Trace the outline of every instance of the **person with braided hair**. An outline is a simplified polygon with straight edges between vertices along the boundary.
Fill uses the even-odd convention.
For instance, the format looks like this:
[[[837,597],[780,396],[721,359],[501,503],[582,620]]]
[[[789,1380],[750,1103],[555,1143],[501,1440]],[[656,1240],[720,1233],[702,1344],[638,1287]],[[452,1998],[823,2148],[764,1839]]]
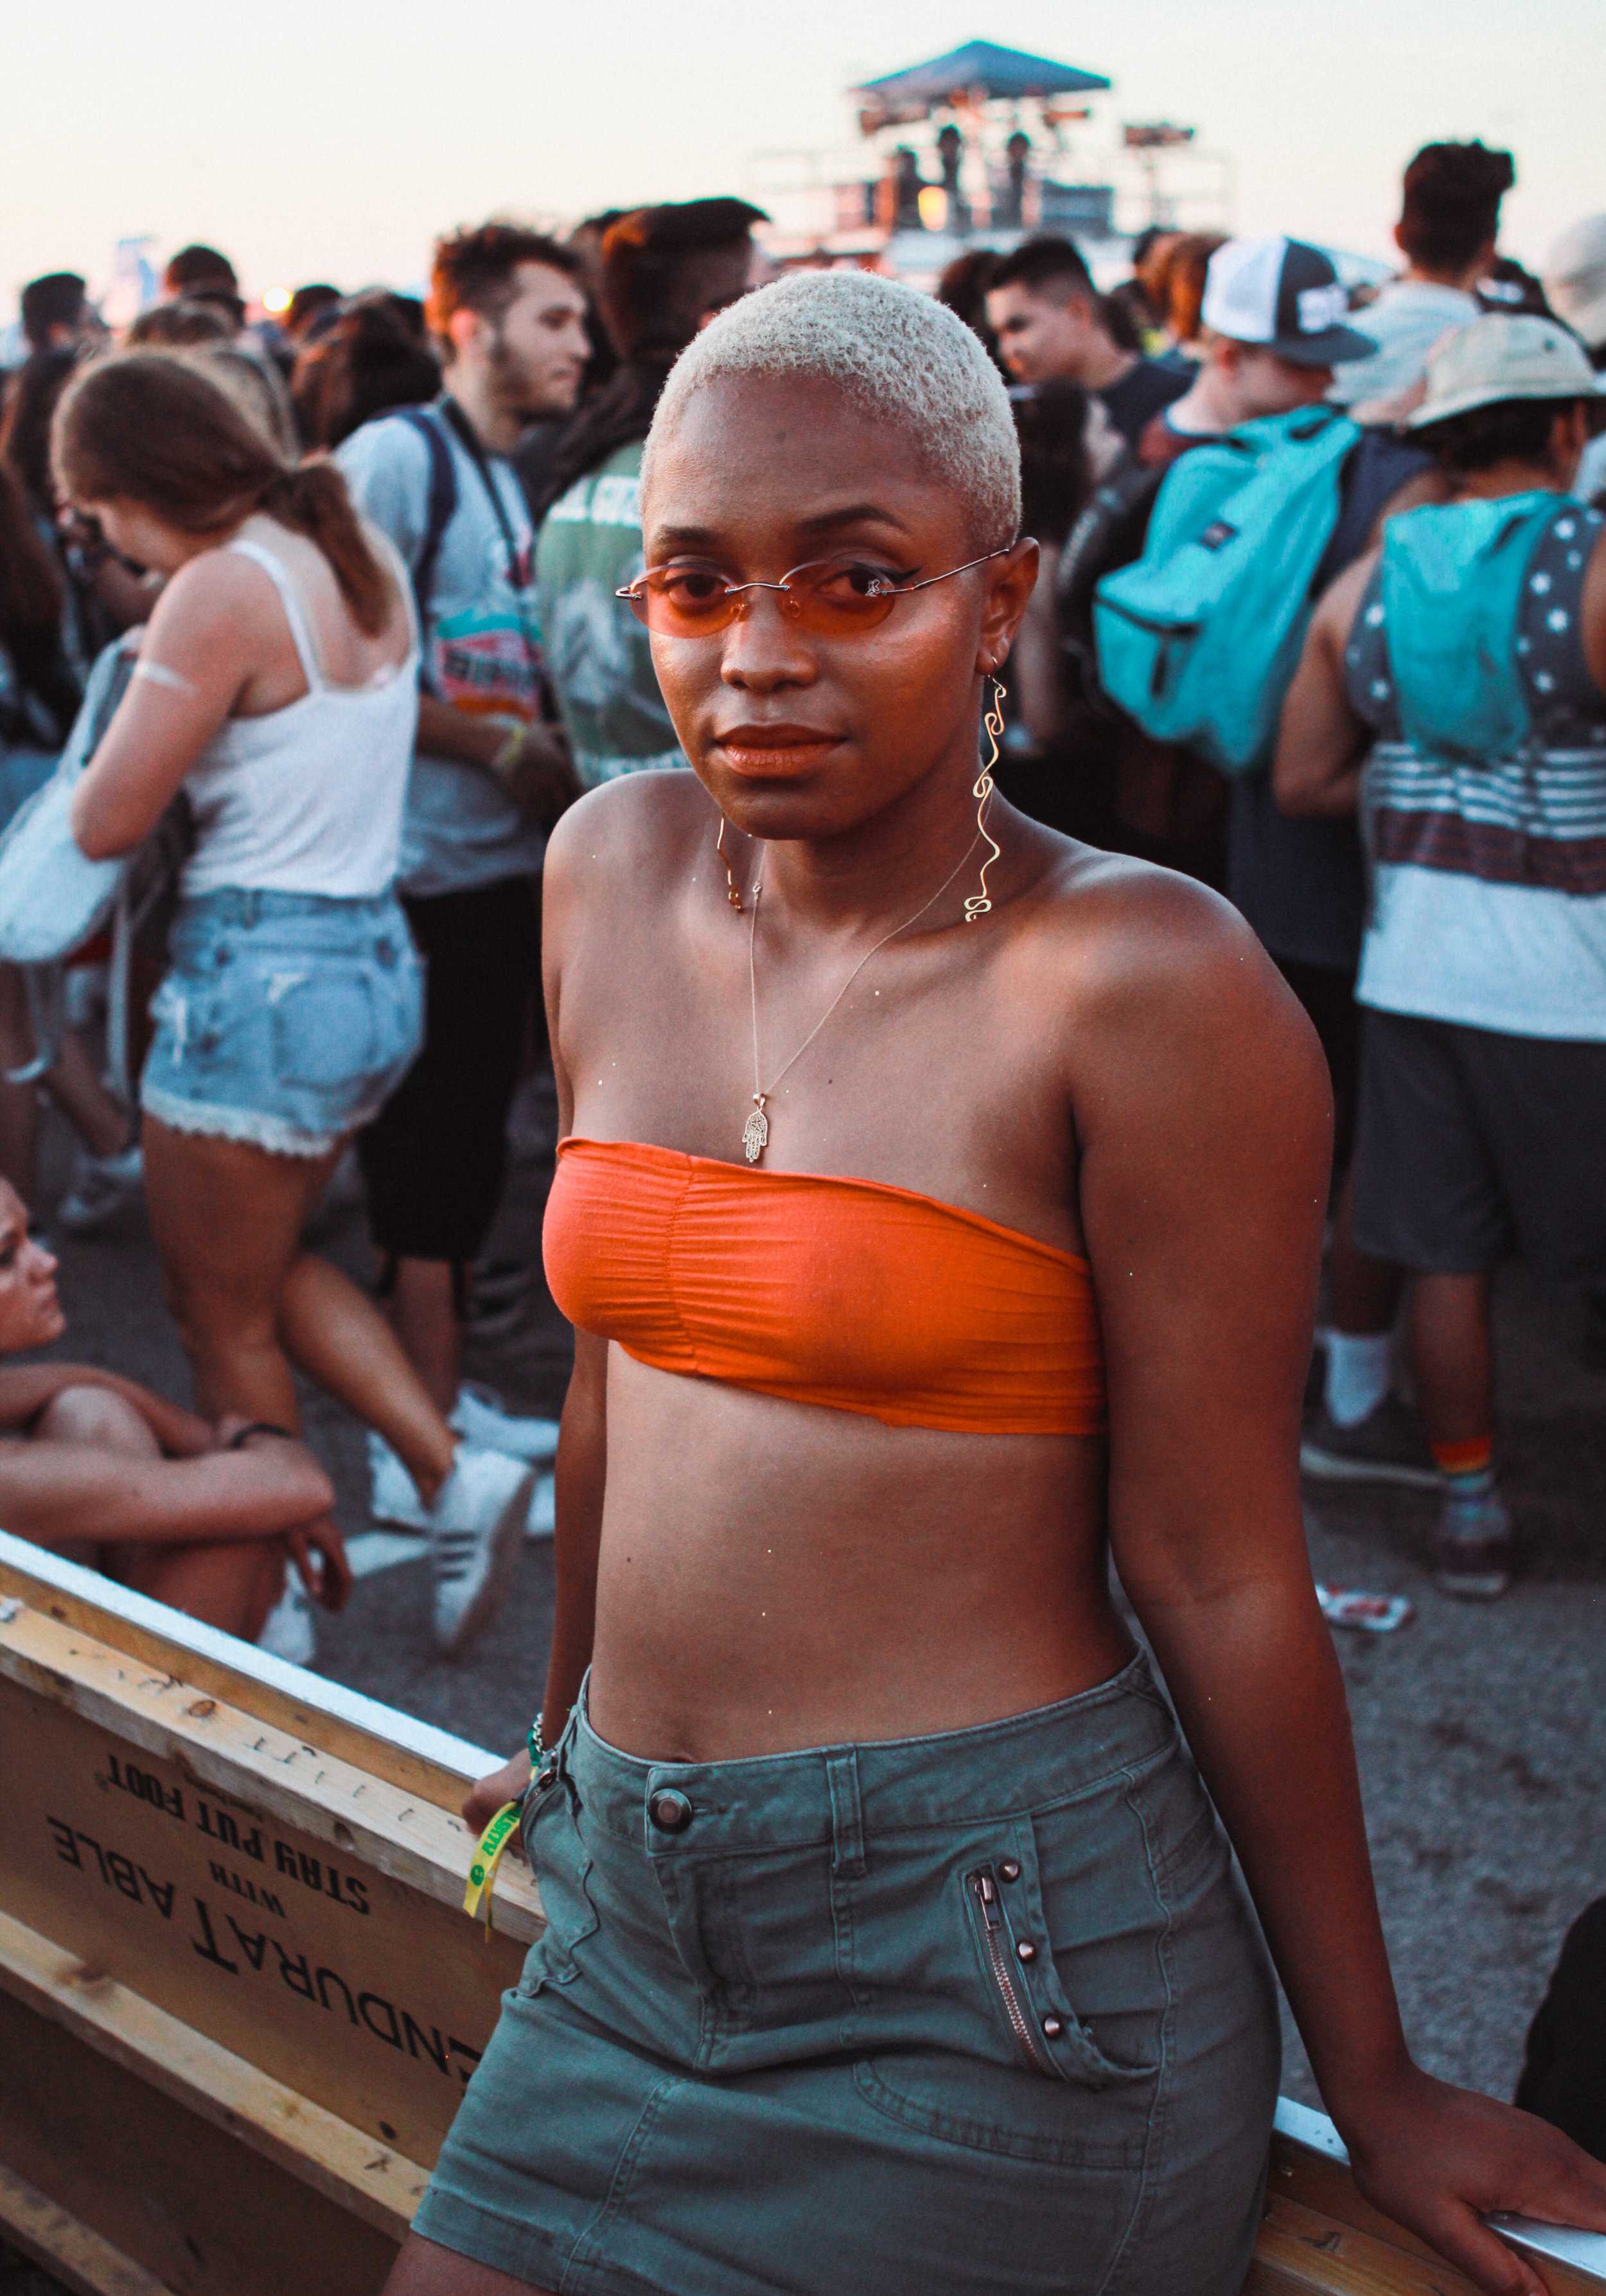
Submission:
[[[183,791],[195,824],[141,1086],[148,1204],[168,1296],[190,1357],[201,1414],[296,1428],[292,1362],[387,1438],[412,1474],[432,1534],[438,1641],[460,1650],[496,1605],[520,1539],[535,1472],[526,1464],[459,1445],[373,1302],[301,1244],[302,1229],[347,1142],[403,1078],[420,1047],[421,966],[393,889],[417,714],[419,644],[408,580],[393,547],[358,519],[332,463],[291,464],[198,361],[165,351],[139,351],[89,365],[64,393],[52,431],[60,488],[122,554],[168,578],[137,647],[131,680],[74,794],[72,832],[92,859],[133,852]]]

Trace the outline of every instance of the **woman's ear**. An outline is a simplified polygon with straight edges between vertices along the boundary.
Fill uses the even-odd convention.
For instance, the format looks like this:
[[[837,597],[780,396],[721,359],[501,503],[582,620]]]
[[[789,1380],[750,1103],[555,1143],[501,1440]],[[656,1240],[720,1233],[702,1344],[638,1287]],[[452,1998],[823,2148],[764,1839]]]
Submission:
[[[1036,540],[1026,537],[1015,544],[1007,554],[993,560],[987,570],[987,591],[984,608],[977,661],[979,674],[992,675],[1011,650],[1035,587],[1039,566],[1039,546]]]

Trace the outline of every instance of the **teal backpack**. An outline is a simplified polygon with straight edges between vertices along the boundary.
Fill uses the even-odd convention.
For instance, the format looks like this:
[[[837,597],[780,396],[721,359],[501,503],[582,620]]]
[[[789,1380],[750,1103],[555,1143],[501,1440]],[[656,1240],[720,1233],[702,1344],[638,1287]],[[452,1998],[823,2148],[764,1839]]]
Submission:
[[[1339,517],[1341,466],[1361,434],[1353,421],[1327,408],[1307,408],[1242,424],[1223,438],[1189,448],[1168,474],[1157,498],[1140,559],[1102,578],[1094,592],[1094,616],[1100,681],[1107,695],[1154,740],[1183,745],[1229,776],[1243,774],[1267,761],[1309,619],[1314,579]]]
[[[1534,491],[1501,498],[1425,506],[1390,520],[1384,529],[1381,594],[1389,657],[1403,735],[1422,754],[1479,763],[1512,757],[1526,748],[1533,727],[1528,691],[1519,667],[1516,636],[1524,584],[1543,531],[1566,504],[1554,491]]]

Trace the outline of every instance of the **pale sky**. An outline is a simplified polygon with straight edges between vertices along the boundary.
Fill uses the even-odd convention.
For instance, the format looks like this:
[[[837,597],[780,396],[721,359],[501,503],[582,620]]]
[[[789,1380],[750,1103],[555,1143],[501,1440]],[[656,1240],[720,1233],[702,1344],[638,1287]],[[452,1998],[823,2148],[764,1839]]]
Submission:
[[[116,238],[148,231],[162,254],[192,237],[219,245],[234,258],[249,292],[324,276],[345,287],[422,278],[436,231],[494,213],[570,217],[599,207],[752,188],[757,153],[840,146],[854,138],[844,86],[981,36],[1105,72],[1116,84],[1098,110],[1106,134],[1123,117],[1187,119],[1237,162],[1236,227],[1292,233],[1386,255],[1402,164],[1423,140],[1479,135],[1515,150],[1520,185],[1506,205],[1506,248],[1536,264],[1553,233],[1582,214],[1606,209],[1606,53],[1598,0],[1126,0],[1106,11],[1009,0],[606,0],[600,6],[538,0],[284,0],[223,8],[211,0],[88,0],[56,6],[11,9],[4,38],[5,127],[0,141],[0,314],[29,275],[66,266],[104,281]]]

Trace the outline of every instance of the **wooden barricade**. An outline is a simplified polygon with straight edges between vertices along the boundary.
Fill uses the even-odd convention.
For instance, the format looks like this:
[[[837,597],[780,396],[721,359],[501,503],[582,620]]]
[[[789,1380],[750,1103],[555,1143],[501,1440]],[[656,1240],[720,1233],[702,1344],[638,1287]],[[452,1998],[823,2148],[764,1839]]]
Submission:
[[[539,1895],[522,1865],[504,1861],[488,1931],[461,1911],[470,1840],[455,1813],[465,1783],[495,1765],[493,1756],[242,1644],[0,1532],[0,2233],[84,2296],[377,2296],[462,2093],[540,1920]],[[1359,2201],[1328,2122],[1286,2104],[1279,2119],[1266,2224],[1245,2296],[1462,2296],[1465,2284]],[[1524,2240],[1555,2296],[1606,2290],[1606,2243],[1524,2227]]]

